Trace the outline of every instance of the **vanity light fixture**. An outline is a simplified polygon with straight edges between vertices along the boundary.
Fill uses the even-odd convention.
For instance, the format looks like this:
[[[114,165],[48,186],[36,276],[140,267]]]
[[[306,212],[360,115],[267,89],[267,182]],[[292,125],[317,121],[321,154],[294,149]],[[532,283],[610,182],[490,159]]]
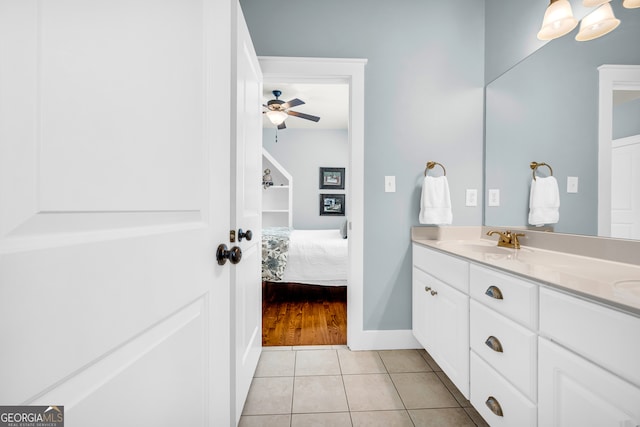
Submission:
[[[606,2],[582,19],[579,31],[575,38],[578,41],[588,41],[602,36],[614,30],[620,24],[620,20],[615,18],[613,11],[609,2]]]
[[[573,16],[571,5],[568,0],[550,0],[550,3],[545,12],[542,26],[537,35],[538,39],[543,40],[551,40],[562,36],[570,32],[577,26],[578,22]]]
[[[620,20],[615,17],[610,4],[611,0],[583,0],[584,7],[598,7],[580,21],[580,29],[575,38],[578,41],[586,41],[595,39],[611,32],[620,24]],[[550,3],[545,12],[542,26],[537,35],[538,39],[543,40],[551,40],[562,36],[570,32],[576,27],[578,22],[573,16],[570,4],[568,0],[550,0]],[[640,7],[640,0],[623,0],[623,6],[630,9]]]

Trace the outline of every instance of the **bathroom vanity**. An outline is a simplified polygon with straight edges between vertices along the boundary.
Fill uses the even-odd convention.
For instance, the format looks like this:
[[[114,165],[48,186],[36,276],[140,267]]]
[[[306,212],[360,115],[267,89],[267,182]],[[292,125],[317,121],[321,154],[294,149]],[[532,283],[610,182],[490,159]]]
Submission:
[[[416,338],[487,422],[493,426],[640,426],[640,266],[530,247],[523,242],[520,250],[498,247],[494,238],[482,238],[488,229],[479,227],[452,227],[445,232],[432,227],[414,227],[412,231],[413,269],[413,331]]]

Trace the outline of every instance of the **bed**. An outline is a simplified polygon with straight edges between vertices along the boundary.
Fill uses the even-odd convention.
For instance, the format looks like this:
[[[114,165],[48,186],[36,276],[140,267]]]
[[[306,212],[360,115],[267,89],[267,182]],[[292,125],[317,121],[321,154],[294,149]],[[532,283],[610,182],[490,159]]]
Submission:
[[[262,245],[262,279],[266,282],[294,283],[327,286],[347,286],[348,256],[348,243],[342,231],[337,229],[325,230],[299,230],[282,227],[263,228]]]

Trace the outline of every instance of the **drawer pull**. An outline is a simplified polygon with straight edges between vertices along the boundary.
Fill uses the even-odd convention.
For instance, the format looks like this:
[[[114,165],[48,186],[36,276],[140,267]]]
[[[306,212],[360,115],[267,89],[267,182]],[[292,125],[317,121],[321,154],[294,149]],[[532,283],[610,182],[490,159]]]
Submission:
[[[433,296],[437,295],[437,291],[433,290],[430,291],[430,292],[432,296]]]
[[[494,351],[503,353],[503,349],[500,341],[494,336],[489,336],[485,342],[486,345]]]
[[[491,285],[485,292],[486,295],[495,299],[503,300],[503,296],[501,291],[498,287]]]
[[[501,417],[503,416],[503,412],[501,407],[498,401],[492,396],[490,396],[486,401],[485,403],[488,408],[496,415]]]
[[[431,287],[425,286],[425,292],[429,292],[431,289]]]

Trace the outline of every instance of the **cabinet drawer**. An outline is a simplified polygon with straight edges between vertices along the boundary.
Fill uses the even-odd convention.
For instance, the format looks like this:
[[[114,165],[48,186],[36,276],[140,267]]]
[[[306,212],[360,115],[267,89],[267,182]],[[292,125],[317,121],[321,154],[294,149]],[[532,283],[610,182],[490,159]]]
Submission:
[[[470,347],[498,372],[513,384],[533,402],[537,401],[537,362],[536,358],[537,350],[537,334],[521,326],[475,301],[471,301],[470,308]]]
[[[521,279],[486,268],[471,264],[470,271],[470,294],[473,298],[500,313],[533,330],[537,330],[538,298],[538,285]]]
[[[413,254],[413,265],[418,268],[432,275],[446,283],[463,292],[468,294],[469,290],[469,263],[453,256],[436,251],[414,243],[412,252]]]
[[[606,307],[542,287],[540,291],[540,335],[551,339],[557,342],[640,387],[640,318]]]
[[[471,352],[470,360],[471,380],[471,402],[474,407],[491,426],[517,426],[521,427],[528,426],[536,427],[537,417],[537,407],[497,373],[475,353]],[[499,404],[502,412],[501,416],[496,414],[490,409],[487,403],[491,397]]]

